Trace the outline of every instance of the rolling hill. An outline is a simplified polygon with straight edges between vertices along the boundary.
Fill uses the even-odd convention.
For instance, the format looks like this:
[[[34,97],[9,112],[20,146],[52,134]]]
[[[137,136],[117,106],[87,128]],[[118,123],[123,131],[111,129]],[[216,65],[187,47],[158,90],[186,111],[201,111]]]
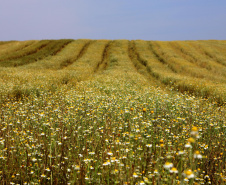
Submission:
[[[226,151],[225,147],[226,139],[226,41],[177,41],[165,42],[161,41],[123,40],[90,40],[86,39],[76,40],[65,39],[61,40],[45,40],[15,41],[0,42],[0,183],[6,184],[125,184],[226,184]]]

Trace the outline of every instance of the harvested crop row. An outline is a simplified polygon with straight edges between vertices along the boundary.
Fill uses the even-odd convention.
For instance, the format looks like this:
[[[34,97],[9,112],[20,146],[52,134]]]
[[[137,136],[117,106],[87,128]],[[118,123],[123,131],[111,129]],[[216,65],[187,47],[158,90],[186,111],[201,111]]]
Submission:
[[[184,58],[184,54],[178,49],[172,48],[170,44],[172,42],[152,42],[152,48],[155,50],[153,51],[159,55],[157,56],[161,56],[164,61],[174,72],[182,74],[184,76],[190,76],[192,77],[206,79],[217,82],[226,82],[226,79],[222,76],[217,75],[213,73],[209,73],[211,72],[205,68],[198,66],[185,57]]]
[[[207,42],[201,41],[203,42],[199,41],[201,42],[196,43],[199,47],[203,54],[204,53],[206,55],[211,59],[226,67],[226,45],[224,46],[222,46],[222,43],[219,48],[218,45],[212,44],[206,41]]]
[[[197,42],[191,42],[191,44],[190,45],[196,49],[196,50],[200,52],[205,59],[207,59],[208,62],[211,67],[211,71],[215,72],[215,73],[219,74],[219,72],[224,75],[226,76],[226,69],[224,65],[225,64],[223,64],[218,61],[213,57],[211,56],[214,55],[214,52],[211,54],[205,51],[205,49],[203,49],[201,45]]]
[[[82,46],[77,54],[75,58],[71,58],[62,62],[61,64],[61,68],[65,68],[71,65],[76,61],[80,59],[84,54],[92,41],[90,40],[81,40],[82,45],[80,46]]]
[[[3,44],[4,45],[15,41],[0,41],[0,48]]]
[[[130,70],[134,72],[136,70],[130,59],[128,55],[128,40],[116,40],[112,43],[111,48],[111,49],[109,53],[109,59],[108,68],[116,70],[120,68],[126,71]]]
[[[37,41],[11,41],[4,44],[5,45],[0,45],[0,61],[5,60],[10,56],[14,54],[14,52],[15,52],[35,43],[35,42],[39,42]]]
[[[103,57],[103,53],[109,41],[105,40],[98,40],[100,41],[96,41],[88,42],[83,48],[83,50],[81,50],[80,54],[77,58],[75,62],[66,68],[64,69],[66,70],[73,71],[78,79],[81,80],[87,79],[89,77],[94,73],[95,73],[98,65],[99,64],[101,63]]]
[[[97,68],[97,66],[101,64],[103,60],[103,53],[106,52],[106,48],[109,42],[108,40],[98,40],[100,41],[96,41],[92,42],[83,54],[82,57],[79,58],[76,63],[75,63],[68,69],[71,69],[85,71],[87,70],[87,72],[91,73],[95,71]]]
[[[7,57],[6,61],[2,62],[1,65],[5,67],[26,65],[26,64],[35,62],[48,56],[50,56],[54,55],[60,51],[63,47],[72,41],[73,40],[64,40],[50,41],[46,40],[48,41],[41,41],[34,45],[31,45],[31,47],[27,47],[23,50],[20,50],[16,52],[12,55]]]
[[[212,59],[201,52],[199,47],[196,42],[188,41],[190,42],[176,42],[175,46],[178,48],[180,48],[181,52],[183,53],[185,58],[186,58],[186,54],[190,59],[188,60],[203,68],[205,68],[211,72],[211,73],[219,75],[220,74],[225,76],[226,73],[224,68],[222,68],[223,66]]]
[[[112,41],[108,41],[106,45],[105,46],[105,47],[102,53],[102,57],[101,61],[99,61],[95,68],[94,72],[96,72],[100,70],[105,70],[107,68],[108,64],[109,51],[112,43],[114,42]]]
[[[135,41],[130,41],[128,47],[128,54],[135,67],[139,73],[143,75],[147,78],[148,78],[149,82],[151,80],[153,83],[154,79],[150,77],[152,77],[152,75],[150,75],[150,69],[147,65],[147,61],[146,60],[142,60],[142,58],[140,58],[140,56],[137,50]]]
[[[6,67],[13,66],[12,64],[13,62],[11,61],[19,60],[24,57],[29,57],[27,56],[32,55],[36,53],[47,45],[50,41],[46,41],[42,40],[44,41],[39,41],[35,43],[30,45],[30,47],[25,47],[24,49],[21,47],[14,52],[8,53],[7,54],[2,56],[1,61],[2,61],[1,63],[3,67]]]
[[[131,82],[135,87],[139,86],[142,87],[148,84],[152,86],[152,85],[156,85],[155,81],[151,81],[148,79],[142,74],[138,73],[136,68],[134,66],[133,62],[130,57],[129,50],[129,41],[127,40],[114,40],[109,42],[110,45],[107,50],[107,56],[106,58],[107,66],[106,70],[101,71],[94,75],[94,81],[103,82],[111,85],[120,83],[123,86],[131,86],[132,89]],[[107,94],[111,92],[107,89],[104,90]],[[123,88],[119,90],[123,93]]]
[[[137,51],[139,52],[139,56],[140,60],[145,61],[147,65],[145,66],[147,67],[150,74],[159,80],[164,84],[169,86],[176,90],[183,93],[186,92],[198,96],[206,97],[218,102],[220,104],[224,104],[226,100],[226,93],[225,95],[226,90],[224,84],[215,84],[208,81],[204,79],[200,79],[175,73],[163,63],[159,61],[162,59],[161,56],[157,55],[153,49],[152,48],[152,42],[148,47],[148,43],[142,43],[137,41]]]
[[[88,41],[89,40],[75,40],[73,41],[61,48],[60,52],[59,52],[52,56],[45,57],[45,58],[34,63],[31,63],[25,66],[22,66],[22,68],[33,69],[48,69],[59,70],[66,67],[74,62],[77,58],[79,54],[84,46]]]

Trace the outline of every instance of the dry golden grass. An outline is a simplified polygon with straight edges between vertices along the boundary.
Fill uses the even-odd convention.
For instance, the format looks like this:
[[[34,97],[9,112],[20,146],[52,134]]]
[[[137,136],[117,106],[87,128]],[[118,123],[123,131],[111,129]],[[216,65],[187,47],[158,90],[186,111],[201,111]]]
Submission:
[[[223,64],[225,57],[224,52],[226,41],[174,42],[167,42],[115,40],[75,40],[57,49],[47,46],[40,49],[43,56],[38,57],[39,47],[42,41],[8,42],[0,42],[0,58],[11,58],[8,65],[7,61],[0,62],[0,182],[6,184],[132,184],[226,184],[226,159],[225,155],[226,111],[225,106],[226,94],[226,87],[223,66],[217,74],[218,66]],[[32,61],[23,63],[24,54],[34,51]],[[49,41],[53,47],[58,41]],[[10,64],[24,64],[14,66]]]
[[[142,75],[154,85],[158,84],[163,87],[166,85],[170,88],[206,98],[209,98],[221,104],[225,102],[225,97],[226,67],[224,66],[225,58],[225,50],[226,46],[224,41],[190,41],[158,42],[118,40],[113,41],[105,40],[74,40],[53,55],[46,56],[42,59],[36,59],[37,61],[25,64],[17,67],[4,67],[6,61],[1,61],[1,69],[2,92],[6,93],[10,88],[9,93],[14,89],[14,86],[26,88],[26,83],[31,90],[35,83],[41,84],[45,81],[55,81],[51,84],[57,84],[57,79],[63,83],[81,81],[89,78],[98,73],[104,73],[110,69],[116,73],[116,71],[121,71],[134,73],[138,72]],[[31,50],[35,51],[35,47],[39,47],[44,42],[57,42],[55,41],[26,41],[22,42],[15,41],[11,42],[0,43],[0,58],[11,58],[11,63],[23,62],[24,55]],[[42,53],[47,53],[44,47]],[[40,75],[45,79],[39,78]]]

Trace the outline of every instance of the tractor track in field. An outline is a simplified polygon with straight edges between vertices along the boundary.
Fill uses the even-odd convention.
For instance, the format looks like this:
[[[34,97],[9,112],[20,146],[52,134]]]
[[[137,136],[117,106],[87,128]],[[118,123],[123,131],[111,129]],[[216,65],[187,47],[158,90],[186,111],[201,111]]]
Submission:
[[[30,43],[29,43],[20,48],[17,49],[13,52],[16,52],[24,49],[36,43],[34,42]]]
[[[179,44],[174,43],[170,43],[171,47],[176,50],[180,52],[180,54],[182,57],[186,56],[190,58],[186,61],[188,61],[195,64],[197,67],[204,68],[208,70],[209,70],[209,67],[203,66],[203,65],[199,63],[199,59],[198,59],[194,56],[188,53],[186,49],[181,48]],[[196,46],[193,45],[195,44],[190,44],[189,46],[195,49],[200,55],[204,56],[209,59],[214,61],[219,64],[225,67],[226,65],[225,63],[223,63],[206,51],[205,50],[204,48],[200,46],[198,50]]]
[[[72,40],[60,40],[56,41],[52,40],[53,41],[44,41],[44,43],[36,43],[34,44],[38,44],[38,47],[36,47],[37,45],[32,46],[34,43],[30,45],[28,45],[35,48],[30,48],[30,51],[25,49],[25,51],[20,51],[23,49],[18,50],[18,52],[16,55],[9,57],[5,60],[3,61],[7,61],[5,65],[6,66],[12,66],[16,67],[26,65],[41,60],[50,56],[53,56],[62,51],[62,49],[72,42]]]
[[[214,56],[210,54],[210,53],[204,50],[203,49],[204,54],[212,60],[213,60],[217,63],[225,67],[226,67],[226,63],[221,62],[221,61]]]
[[[177,70],[171,65],[159,54],[158,54],[156,50],[154,49],[153,44],[152,42],[149,42],[149,46],[150,50],[154,55],[156,59],[169,68],[173,73],[177,73]],[[156,43],[155,43],[157,47],[161,47]]]
[[[51,54],[52,56],[56,55],[62,51],[66,46],[70,44],[73,40],[68,40],[70,41],[65,42],[59,49]]]
[[[15,42],[17,41],[0,41],[0,46],[1,46]]]
[[[209,58],[209,59],[214,61],[219,64],[223,67],[225,67],[226,65],[226,63],[222,62],[216,57],[215,57],[213,53],[212,54],[207,51],[206,50],[203,46],[199,45],[199,51],[202,52],[201,54]],[[195,47],[194,45],[193,47]]]
[[[34,40],[32,43],[28,43],[19,48],[16,49],[10,52],[16,52],[24,49],[36,43],[35,42]],[[7,44],[11,44],[12,42],[16,42],[14,41],[9,41],[3,44],[0,43],[0,47],[2,44],[3,46]],[[0,60],[1,62],[1,58]],[[5,60],[5,59],[4,58],[4,60]]]
[[[130,41],[129,46],[129,52],[128,50],[129,56],[130,58],[138,72],[143,75],[147,78],[151,78],[155,80],[158,84],[164,87],[170,86],[170,84],[169,84],[165,82],[164,83],[164,79],[160,79],[160,74],[152,71],[151,66],[148,65],[147,61],[143,60],[136,48],[135,42],[134,41]],[[160,62],[159,60],[159,56],[158,54],[153,51],[155,50],[150,50],[154,55],[155,58]],[[141,70],[145,70],[145,73],[139,71]],[[164,64],[165,64],[165,61],[161,62]],[[160,59],[160,60],[164,60],[162,59]],[[173,72],[172,69],[171,71]]]
[[[136,60],[144,66],[147,67],[147,63],[143,60],[141,59],[139,54],[136,48],[135,42],[133,41],[129,41],[129,43],[128,50],[130,51],[128,51],[130,59],[134,61],[135,60]]]
[[[94,70],[94,74],[95,73],[100,70],[106,70],[107,66],[108,66],[108,62],[109,52],[111,46],[113,42],[114,41],[109,41],[105,46],[105,47],[102,54],[102,58],[101,60],[97,65]]]
[[[175,52],[182,58],[183,58],[189,63],[194,65],[198,68],[203,69],[205,69],[209,71],[210,69],[210,68],[205,66],[205,65],[200,63],[198,59],[191,54],[188,53],[186,49],[183,48],[185,47],[178,45],[180,44],[169,42],[169,45],[173,50]],[[194,48],[196,47],[192,46],[190,46]],[[202,56],[203,54],[199,52]]]
[[[185,56],[189,58],[190,59],[186,60],[194,64],[198,67],[207,69],[208,71],[209,69],[209,68],[204,66],[201,64],[200,64],[198,59],[191,54],[186,51],[188,50],[181,47],[180,46],[179,44],[175,44],[171,43],[170,45],[176,50],[179,51],[180,55],[183,57]],[[190,47],[195,48],[194,46],[190,45]],[[201,55],[203,54],[199,52]]]
[[[194,57],[188,53],[181,47],[176,43],[170,43],[172,42],[169,43],[172,48],[176,51],[180,52],[179,53],[182,57],[186,56],[190,58],[186,61],[196,64],[198,67],[199,65],[197,63],[197,58]]]
[[[142,59],[136,48],[135,42],[133,41],[129,41],[128,48],[128,54],[130,59],[137,70],[138,72],[146,77],[154,77],[156,80],[156,75],[155,77],[152,73],[151,67],[149,65],[148,67],[147,61]],[[140,70],[143,70],[147,75],[143,74],[145,73],[140,72]]]
[[[89,41],[84,44],[76,58],[73,59],[73,58],[65,60],[65,61],[60,64],[60,69],[62,69],[67,67],[71,65],[78,60],[83,57],[83,56],[86,52],[88,48],[94,41]]]
[[[18,59],[23,57],[32,55],[37,53],[44,48],[49,44],[51,43],[49,42],[47,43],[45,43],[36,48],[35,48],[32,50],[26,53],[26,55],[20,55],[20,54],[13,56],[10,57],[5,59],[1,59],[0,62],[3,61],[9,61]],[[19,49],[18,51],[20,51]]]

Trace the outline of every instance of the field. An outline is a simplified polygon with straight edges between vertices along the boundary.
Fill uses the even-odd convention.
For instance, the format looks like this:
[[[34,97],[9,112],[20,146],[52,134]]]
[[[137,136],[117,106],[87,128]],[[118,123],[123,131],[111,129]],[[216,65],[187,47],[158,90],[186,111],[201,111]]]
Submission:
[[[46,40],[14,41],[0,42],[0,180],[1,184],[129,184],[226,184],[226,78],[226,41],[177,41],[165,42],[161,41],[95,40],[68,40]]]

